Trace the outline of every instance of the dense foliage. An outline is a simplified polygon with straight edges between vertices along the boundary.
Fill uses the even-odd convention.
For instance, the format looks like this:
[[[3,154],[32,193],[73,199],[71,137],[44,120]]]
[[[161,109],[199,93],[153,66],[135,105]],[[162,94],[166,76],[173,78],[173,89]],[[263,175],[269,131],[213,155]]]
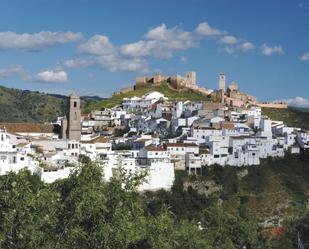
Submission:
[[[83,165],[75,170],[68,179],[59,180],[51,184],[43,183],[39,178],[25,170],[0,177],[0,248],[144,248],[241,248],[245,245],[249,248],[294,248],[298,231],[304,239],[308,234],[308,206],[303,202],[308,196],[308,164],[303,163],[294,158],[287,158],[277,161],[266,161],[263,166],[247,168],[248,174],[243,173],[244,169],[216,166],[205,169],[202,177],[190,177],[184,172],[177,172],[176,181],[171,192],[162,191],[139,194],[134,189],[143,180],[142,176],[121,174],[109,182],[104,182],[101,167],[83,158],[79,158]],[[278,183],[271,184],[272,178],[276,180],[280,179],[281,190],[290,194],[282,197],[298,200],[298,208],[294,207],[294,213],[284,213],[286,218],[282,225],[285,232],[277,238],[271,237],[261,225],[261,219],[265,213],[274,211],[267,204],[271,200],[266,198],[267,194],[277,190]],[[212,181],[221,188],[209,193],[201,191],[190,183]],[[282,199],[271,194],[273,209]],[[250,195],[258,199],[252,203],[247,199]],[[288,164],[295,162],[293,169],[288,169]]]
[[[93,164],[87,164],[72,174],[70,178],[56,182],[50,185],[42,183],[37,176],[32,175],[27,171],[22,171],[17,174],[11,173],[0,178],[0,248],[210,248],[207,240],[203,238],[202,232],[195,223],[185,220],[178,221],[168,209],[162,209],[158,215],[154,216],[146,215],[142,203],[134,190],[135,180],[114,180],[108,183],[104,182],[102,177],[101,168]]]
[[[239,231],[245,236],[231,234],[225,231],[224,237],[218,238],[212,248],[220,248],[217,243],[223,245],[227,237],[232,240],[233,246],[240,244],[231,238],[237,237],[251,241],[250,245],[254,248],[275,248],[293,248],[297,240],[297,232],[303,235],[303,241],[309,240],[308,231],[309,227],[307,223],[309,210],[309,163],[302,161],[296,156],[289,155],[282,159],[268,159],[262,162],[262,166],[240,167],[242,168],[232,167],[211,166],[203,168],[203,176],[188,176],[184,171],[177,172],[176,181],[171,192],[161,191],[155,193],[149,192],[144,195],[146,205],[149,212],[155,214],[164,206],[168,206],[178,219],[185,219],[203,221],[205,212],[212,213],[208,217],[214,219],[222,214],[223,220],[213,222],[207,221],[208,224],[221,224],[224,228]],[[218,233],[223,229],[215,225],[211,231]],[[228,217],[237,221],[238,228],[228,221]],[[246,226],[247,235],[242,229]],[[255,242],[249,238],[256,238]],[[221,248],[230,248],[227,245]],[[276,231],[280,232],[277,237]]]

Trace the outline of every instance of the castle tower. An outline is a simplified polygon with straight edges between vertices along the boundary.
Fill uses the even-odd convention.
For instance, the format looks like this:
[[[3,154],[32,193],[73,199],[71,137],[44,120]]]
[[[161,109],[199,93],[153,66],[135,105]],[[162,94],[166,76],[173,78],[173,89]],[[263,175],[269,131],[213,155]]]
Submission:
[[[222,71],[219,75],[219,90],[223,90],[224,93],[225,91],[226,81],[226,77],[224,73]]]
[[[67,138],[70,139],[79,141],[81,137],[81,116],[80,101],[80,97],[74,93],[70,95],[68,103],[67,122],[68,122],[67,129]]]
[[[189,85],[196,85],[196,72],[194,71],[189,71],[191,72],[187,72],[186,75],[187,81]]]
[[[154,75],[153,79],[153,83],[156,84],[163,82],[162,81],[162,74],[161,76],[160,72],[158,72]]]

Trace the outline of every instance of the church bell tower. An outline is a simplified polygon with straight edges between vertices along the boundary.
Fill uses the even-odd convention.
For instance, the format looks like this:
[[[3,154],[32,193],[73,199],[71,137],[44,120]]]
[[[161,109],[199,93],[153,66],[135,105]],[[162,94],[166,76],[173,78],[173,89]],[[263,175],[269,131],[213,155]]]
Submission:
[[[73,140],[77,140],[78,142],[81,138],[81,116],[80,101],[80,97],[74,93],[69,96],[67,112],[67,138]]]

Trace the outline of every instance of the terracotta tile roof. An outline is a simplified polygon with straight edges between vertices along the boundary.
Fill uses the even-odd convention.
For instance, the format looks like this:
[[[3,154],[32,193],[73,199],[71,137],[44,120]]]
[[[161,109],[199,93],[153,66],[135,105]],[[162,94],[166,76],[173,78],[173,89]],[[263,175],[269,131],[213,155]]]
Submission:
[[[24,147],[28,145],[30,143],[20,143],[15,146],[19,147]]]
[[[147,151],[165,151],[167,150],[161,147],[150,146],[146,146],[145,149]]]
[[[201,148],[200,146],[199,151],[200,156],[202,154],[209,154],[209,150],[206,148]]]
[[[48,124],[32,123],[0,123],[0,127],[5,127],[8,132],[11,133],[53,133],[54,127],[52,124]]]
[[[57,171],[60,169],[58,167],[49,165],[45,165],[43,168],[44,172],[49,171]]]
[[[222,129],[226,129],[231,130],[235,128],[235,127],[234,123],[230,122],[225,122],[221,123],[221,125]]]

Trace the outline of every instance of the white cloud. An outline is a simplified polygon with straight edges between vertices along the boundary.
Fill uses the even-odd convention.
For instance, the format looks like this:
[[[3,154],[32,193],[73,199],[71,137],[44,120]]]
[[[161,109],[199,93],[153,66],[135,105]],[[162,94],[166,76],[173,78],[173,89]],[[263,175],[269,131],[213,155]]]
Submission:
[[[139,50],[138,45],[136,48],[134,44],[125,48],[121,47],[117,47],[112,44],[107,36],[99,35],[97,34],[92,37],[80,45],[77,50],[79,53],[88,54],[88,56],[84,56],[64,61],[63,65],[69,68],[94,67],[105,69],[112,71],[147,71],[148,69],[146,60],[140,59],[141,55],[136,56],[131,58],[130,56],[122,52],[122,50],[128,51],[128,54],[138,52]]]
[[[62,65],[68,68],[81,68],[90,67],[94,65],[93,57],[88,57],[84,58],[82,57],[78,57],[80,58],[69,59],[64,61],[61,65]]]
[[[144,40],[142,40],[132,43],[123,45],[121,48],[121,53],[126,56],[135,57],[151,56],[159,58],[167,59],[172,57],[176,51],[184,50],[198,46],[198,38],[191,32],[186,31],[182,30],[177,27],[169,28],[164,24],[149,30],[144,36]]]
[[[220,39],[219,40],[218,42],[222,44],[229,44],[227,45],[236,44],[238,42],[237,38],[233,36],[229,35],[227,36],[225,36]]]
[[[161,25],[149,30],[145,35],[145,38],[148,40],[166,41],[170,41],[174,39],[179,40],[190,43],[192,41],[193,37],[191,32],[184,31],[178,28],[177,26],[172,28],[166,28],[168,27],[164,24]]]
[[[65,71],[61,70],[49,70],[43,71],[39,73],[35,76],[33,76],[28,72],[21,66],[19,65],[15,65],[17,66],[13,66],[5,68],[0,68],[0,79],[3,78],[12,77],[16,76],[21,78],[23,81],[30,82],[36,81],[40,82],[49,83],[57,83],[66,82],[68,79],[67,73]]]
[[[78,51],[82,53],[86,53],[96,55],[106,55],[111,54],[115,52],[115,48],[111,42],[110,42],[108,37],[107,36],[97,35],[92,36],[90,39],[83,43],[78,47]]]
[[[309,59],[309,52],[308,52],[306,53],[305,53],[301,56],[298,58],[303,61],[308,61]]]
[[[249,42],[244,42],[240,44],[234,44],[225,46],[224,50],[229,54],[232,54],[240,52],[245,53],[249,51],[254,49],[255,47],[253,43]]]
[[[13,76],[21,76],[24,72],[24,71],[20,65],[15,65],[17,66],[13,66],[5,68],[0,68],[0,78],[5,78]]]
[[[151,51],[155,46],[156,45],[152,42],[144,41],[138,41],[138,42],[127,44],[121,46],[121,50],[122,54],[133,57],[141,57],[145,56],[150,55]]]
[[[62,70],[45,70],[47,71],[43,71],[37,74],[37,78],[36,76],[37,81],[45,83],[62,83],[68,81],[68,76],[66,72]]]
[[[101,56],[94,59],[94,65],[101,68],[107,69],[110,71],[123,71],[140,72],[144,72],[148,71],[148,65],[146,61],[142,59],[138,58],[127,58],[114,54],[112,55],[106,56]]]
[[[189,62],[188,61],[188,58],[184,56],[183,55],[180,59],[180,62],[185,63]]]
[[[288,105],[289,106],[296,107],[309,108],[309,100],[305,98],[301,97],[294,97],[296,98],[292,98],[288,99],[285,101]]]
[[[242,52],[246,52],[250,50],[254,49],[254,47],[255,47],[253,43],[249,42],[245,42],[241,44],[240,49]]]
[[[111,71],[123,71],[140,72],[144,72],[148,71],[148,66],[147,61],[144,60],[139,58],[131,58],[119,57],[118,55],[112,54],[113,55],[99,56],[91,56],[84,58],[80,57],[80,58],[71,59],[64,61],[63,65],[66,67],[71,68],[76,68],[95,67],[108,70]]]
[[[106,69],[112,71],[148,71],[148,63],[144,57],[150,56],[163,59],[171,58],[175,52],[198,46],[196,35],[191,32],[185,31],[177,27],[168,28],[165,23],[150,30],[144,35],[144,39],[133,43],[125,44],[119,47],[113,45],[110,41],[108,37],[100,35],[95,35],[83,43],[78,48],[78,52],[88,54],[88,57],[82,57],[68,60],[64,62],[64,65],[68,67],[90,67],[92,66]]]
[[[11,49],[34,50],[41,50],[45,48],[54,46],[60,44],[77,41],[82,37],[82,33],[64,32],[58,32],[42,31],[42,32],[31,34],[25,33],[19,34],[12,32],[0,32],[0,49],[5,50]]]
[[[219,36],[224,34],[227,32],[221,31],[212,27],[206,22],[203,22],[199,24],[195,30],[195,33],[202,36]]]
[[[273,47],[266,45],[268,44],[263,44],[261,48],[262,52],[265,56],[270,56],[274,54],[284,54],[284,51],[282,45],[273,46]]]
[[[66,60],[61,64],[70,68],[89,67],[96,67],[113,71],[130,71],[143,72],[148,71],[148,58],[168,59],[173,57],[175,53],[193,48],[198,47],[201,40],[211,36],[220,43],[229,47],[225,48],[228,53],[242,52],[246,52],[254,48],[253,44],[249,42],[245,42],[241,43],[235,36],[230,35],[226,32],[212,27],[206,22],[202,22],[194,30],[190,31],[183,30],[179,26],[171,27],[167,27],[164,23],[148,30],[140,40],[118,46],[114,45],[107,36],[97,34],[80,44],[77,50],[79,53],[79,57]],[[180,61],[185,63],[187,59],[183,56]]]

